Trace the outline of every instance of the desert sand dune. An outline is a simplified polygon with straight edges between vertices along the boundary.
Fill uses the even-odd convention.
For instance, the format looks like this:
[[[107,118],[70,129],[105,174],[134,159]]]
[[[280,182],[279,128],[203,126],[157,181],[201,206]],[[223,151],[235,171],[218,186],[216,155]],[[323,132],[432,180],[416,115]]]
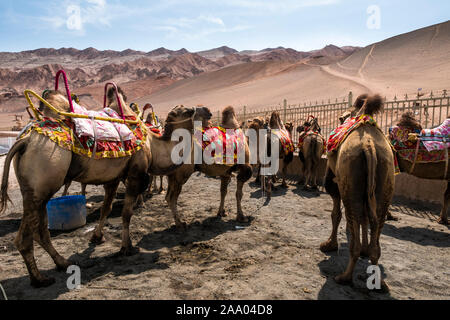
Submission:
[[[355,52],[345,59],[328,65],[318,64],[314,58],[295,63],[279,62],[247,63],[234,66],[178,82],[159,92],[143,97],[138,101],[145,102],[151,101],[160,110],[166,111],[178,104],[194,105],[203,103],[215,111],[226,105],[233,105],[239,108],[245,105],[250,108],[267,107],[281,104],[283,99],[287,99],[289,104],[297,104],[345,97],[351,90],[355,95],[364,92],[377,92],[392,99],[396,95],[401,96],[406,93],[415,93],[420,87],[425,92],[450,89],[450,21],[438,25],[432,26],[394,37],[368,46]]]

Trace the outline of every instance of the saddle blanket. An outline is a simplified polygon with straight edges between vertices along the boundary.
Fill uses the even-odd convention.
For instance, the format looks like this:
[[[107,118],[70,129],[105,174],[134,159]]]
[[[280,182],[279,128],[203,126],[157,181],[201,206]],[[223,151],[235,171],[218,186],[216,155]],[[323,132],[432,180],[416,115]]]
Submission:
[[[377,124],[373,117],[369,115],[361,115],[363,116],[349,118],[341,125],[332,131],[329,137],[327,144],[327,152],[330,153],[338,149],[340,145],[347,137],[351,132],[362,125],[367,124],[374,125],[372,126],[377,126]]]
[[[77,118],[72,118],[76,129],[76,133],[78,137],[83,137],[85,136],[95,138],[95,132],[96,130],[97,140],[104,141],[127,141],[133,139],[133,132],[128,128],[126,124],[105,121]],[[73,101],[74,112],[78,114],[86,115],[88,116],[109,117],[117,119],[121,119],[117,113],[117,112],[109,108],[105,108],[99,111],[88,110]]]
[[[202,149],[208,151],[216,164],[227,164],[229,165],[237,163],[239,154],[244,154],[246,139],[244,133],[241,129],[226,129],[220,126],[218,127],[202,128],[202,141],[198,141],[198,137],[195,137],[198,143],[202,145]]]
[[[429,152],[437,150],[444,150],[449,148],[450,144],[450,118],[447,118],[440,126],[434,129],[423,129],[420,135],[420,139],[425,147]]]
[[[95,158],[93,159],[110,158],[116,158],[130,156],[141,149],[147,137],[147,129],[142,127],[141,124],[131,124],[126,127],[131,131],[132,135],[131,139],[123,141],[116,141],[100,140],[94,141],[94,138],[86,135],[77,136],[74,122],[68,119],[64,120],[58,120],[50,118],[44,118],[40,121],[33,120],[18,138],[18,140],[25,138],[34,131],[38,133],[46,136],[59,146],[80,155]],[[126,117],[127,120],[135,121],[137,117]]]
[[[287,130],[281,129],[272,129],[272,134],[273,134],[278,137],[285,155],[288,155],[289,153],[293,153],[295,149],[294,144]]]
[[[420,130],[414,130],[409,128],[401,127],[396,126],[389,129],[389,139],[397,153],[401,158],[409,161],[414,162],[417,147],[417,143],[419,143],[419,147],[416,160],[416,163],[423,163],[438,162],[445,161],[445,152],[448,152],[448,149],[437,149],[429,151],[427,147],[425,146],[424,141],[421,141],[421,137],[419,141],[412,141],[408,140],[410,133],[420,134]]]

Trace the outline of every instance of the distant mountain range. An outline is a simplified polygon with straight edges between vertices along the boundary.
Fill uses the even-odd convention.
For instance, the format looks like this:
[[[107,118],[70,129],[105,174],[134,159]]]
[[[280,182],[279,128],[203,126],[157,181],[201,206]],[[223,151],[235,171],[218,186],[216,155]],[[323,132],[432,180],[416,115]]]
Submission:
[[[68,74],[72,88],[80,88],[104,83],[108,81],[114,81],[120,83],[147,79],[162,80],[167,83],[196,76],[201,73],[214,71],[226,67],[244,63],[264,61],[286,61],[293,62],[311,58],[325,58],[329,61],[338,61],[347,57],[360,48],[354,47],[340,47],[329,45],[322,49],[309,52],[300,52],[293,49],[280,47],[254,51],[249,50],[240,52],[226,46],[193,53],[183,48],[175,51],[164,48],[160,48],[147,52],[137,51],[129,49],[122,51],[106,50],[102,51],[92,48],[81,50],[73,48],[63,48],[59,49],[47,48],[18,52],[0,52],[0,104],[12,97],[20,96],[25,87],[37,90],[52,86],[53,78],[57,70],[64,68]]]

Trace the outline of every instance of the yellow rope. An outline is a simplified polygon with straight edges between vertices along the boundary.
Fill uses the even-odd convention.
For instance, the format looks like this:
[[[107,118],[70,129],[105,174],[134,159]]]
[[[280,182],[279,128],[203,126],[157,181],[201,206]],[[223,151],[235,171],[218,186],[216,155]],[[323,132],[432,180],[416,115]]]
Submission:
[[[92,119],[88,115],[84,115],[80,114],[64,112],[58,110],[44,99],[33,91],[28,89],[24,91],[24,94],[28,103],[32,109],[37,119],[41,121],[41,118],[31,99],[29,95],[32,95],[43,103],[54,112],[60,115],[72,118],[77,118]],[[114,122],[125,124],[138,124],[141,122],[138,120],[128,120],[118,119],[107,117],[103,117],[95,116],[94,119],[96,120]]]

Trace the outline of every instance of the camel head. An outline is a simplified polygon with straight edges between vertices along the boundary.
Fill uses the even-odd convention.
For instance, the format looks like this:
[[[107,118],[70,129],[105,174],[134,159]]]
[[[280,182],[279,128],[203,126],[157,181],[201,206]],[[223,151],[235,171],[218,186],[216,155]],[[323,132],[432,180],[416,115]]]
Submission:
[[[59,111],[64,112],[70,112],[70,107],[69,102],[67,98],[64,94],[57,90],[45,90],[43,94],[42,93],[42,98],[48,102]],[[39,111],[41,111],[45,117],[62,120],[62,119],[66,118],[56,113],[49,108],[42,102],[40,102],[39,107]]]
[[[274,111],[271,116],[270,118],[269,125],[271,129],[285,129],[284,125],[281,119],[279,112],[275,111]]]
[[[257,131],[264,128],[265,124],[265,122],[264,118],[260,117],[257,117],[252,120],[248,120],[248,128],[249,128],[253,129]]]
[[[318,123],[318,119],[317,118],[313,118],[310,123],[310,129],[314,132],[316,132],[321,133],[321,129]]]
[[[294,126],[292,122],[287,122],[285,125],[285,127],[291,137],[292,137]]]
[[[340,123],[343,124],[347,119],[347,118],[356,116],[356,115],[361,109],[368,98],[370,96],[367,94],[363,94],[359,96],[358,96],[354,103],[352,107],[344,112],[339,118]]]
[[[423,129],[420,123],[415,119],[414,114],[413,112],[407,112],[403,114],[402,115],[399,122],[398,121],[397,126],[402,127],[404,127],[416,130],[420,130],[421,131]]]
[[[237,120],[234,108],[231,106],[229,106],[222,110],[222,119],[221,126],[226,129],[235,129],[239,128],[239,124]]]
[[[118,96],[123,109],[124,116],[133,116],[137,117],[137,113],[130,107],[127,104],[127,97],[122,89],[118,85],[117,90],[118,88]],[[107,95],[106,106],[112,109],[118,113],[119,115],[121,114],[120,109],[118,105],[117,99],[114,87],[110,87],[107,92]]]
[[[178,129],[183,128],[190,131],[194,129],[194,121],[201,121],[203,127],[208,127],[212,114],[209,109],[209,108],[201,106],[191,108],[180,105],[170,111],[167,117],[165,122],[164,133],[161,138],[164,140],[171,140],[171,137],[174,130]]]

